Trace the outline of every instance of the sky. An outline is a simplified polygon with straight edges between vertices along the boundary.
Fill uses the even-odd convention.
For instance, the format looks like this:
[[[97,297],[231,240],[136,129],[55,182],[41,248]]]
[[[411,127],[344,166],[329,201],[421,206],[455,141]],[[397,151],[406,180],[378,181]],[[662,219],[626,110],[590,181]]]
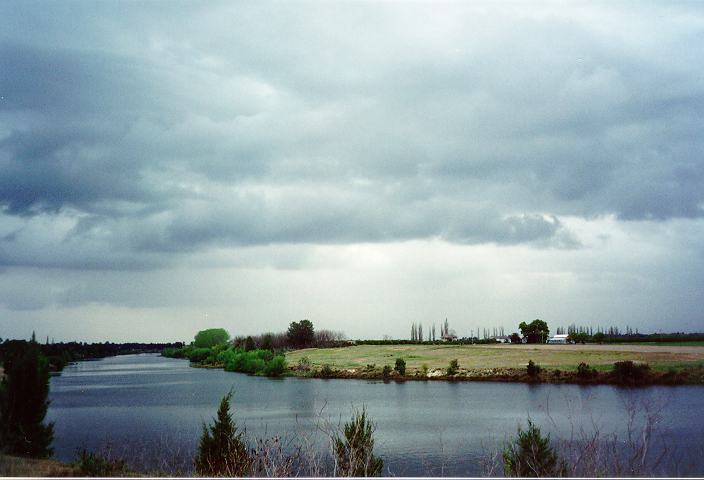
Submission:
[[[408,338],[413,322],[429,327],[446,319],[460,337],[499,326],[515,332],[519,323],[541,317],[553,329],[571,324],[638,328],[640,332],[704,331],[704,5],[699,2],[321,2],[21,1],[0,2],[0,336],[83,341],[189,341],[200,328],[225,327],[233,336],[285,330],[290,322],[307,318],[318,328],[342,331],[350,338]]]

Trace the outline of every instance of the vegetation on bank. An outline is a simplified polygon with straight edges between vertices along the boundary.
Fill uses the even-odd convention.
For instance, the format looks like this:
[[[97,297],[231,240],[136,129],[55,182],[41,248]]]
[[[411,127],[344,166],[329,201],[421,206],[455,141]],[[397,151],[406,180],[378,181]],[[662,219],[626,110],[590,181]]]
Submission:
[[[47,338],[45,343],[34,342],[48,362],[50,371],[61,371],[68,364],[77,361],[103,358],[112,356],[143,353],[159,353],[165,348],[179,348],[183,346],[182,342],[170,343],[114,343],[110,342],[98,343],[72,342],[60,342],[56,343]],[[0,365],[4,358],[13,355],[15,351],[24,349],[28,341],[24,340],[6,340],[0,343]]]
[[[46,424],[44,420],[48,406],[49,378],[49,364],[47,359],[42,353],[33,335],[32,341],[13,344],[13,349],[4,352],[3,361],[4,373],[0,386],[0,451],[13,455],[42,458],[50,456],[52,452],[51,445],[53,438],[53,424]]]
[[[410,380],[455,380],[556,383],[663,384],[704,383],[704,353],[678,352],[676,348],[654,352],[635,346],[627,350],[599,350],[568,346],[552,347],[544,346],[511,346],[409,345],[379,346],[362,345],[337,349],[306,349],[286,353],[291,372],[296,376],[330,378],[356,378]],[[633,365],[638,374],[633,378],[621,374],[614,365]]]

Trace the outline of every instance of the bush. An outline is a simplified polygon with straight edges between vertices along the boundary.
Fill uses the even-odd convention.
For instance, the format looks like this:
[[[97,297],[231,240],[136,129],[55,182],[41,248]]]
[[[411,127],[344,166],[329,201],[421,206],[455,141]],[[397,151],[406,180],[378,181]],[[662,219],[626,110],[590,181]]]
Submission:
[[[320,372],[320,375],[325,378],[327,378],[333,375],[333,371],[329,364],[324,364]]]
[[[311,363],[310,359],[307,356],[301,357],[298,362],[298,367],[300,370],[309,371],[311,367]]]
[[[427,376],[428,372],[428,366],[427,364],[423,364],[421,367],[421,369],[423,376]]]
[[[222,476],[239,477],[248,475],[251,463],[241,433],[239,433],[230,413],[230,400],[234,392],[230,391],[221,401],[216,418],[211,426],[203,425],[203,430],[197,454],[194,462],[196,473],[201,476]]]
[[[44,420],[49,403],[48,399],[49,387],[49,366],[37,343],[33,342],[21,342],[14,353],[4,358],[5,375],[0,384],[0,450],[13,455],[44,458],[52,455],[51,444],[53,440],[53,423],[45,424]]]
[[[590,368],[588,364],[581,362],[577,368],[577,377],[584,379],[588,379],[596,376],[597,374],[596,369]]]
[[[406,364],[405,360],[401,358],[397,358],[395,362],[395,366],[394,369],[401,375],[405,375],[406,369]]]
[[[187,353],[189,361],[196,363],[201,363],[205,361],[211,354],[211,348],[196,348],[194,349],[190,349]]]
[[[380,476],[384,462],[379,458],[373,455],[374,440],[373,436],[375,425],[367,419],[365,409],[354,414],[350,422],[344,425],[344,438],[336,437],[334,447],[338,470],[334,476],[364,477]]]
[[[391,366],[387,365],[385,365],[382,370],[382,375],[384,378],[388,378],[390,375],[392,370]]]
[[[613,375],[618,383],[630,384],[637,383],[645,379],[650,369],[649,364],[637,364],[632,361],[622,361],[618,362],[615,362],[613,368]]]
[[[447,369],[447,375],[449,376],[457,374],[459,370],[459,366],[458,361],[459,360],[455,359],[450,362],[450,363]]]
[[[529,418],[528,423],[528,430],[524,431],[519,425],[517,437],[505,447],[503,454],[504,466],[504,472],[506,476],[529,477],[557,477],[566,475],[566,464],[560,461],[550,444],[550,436],[542,437],[539,427],[536,427]]]
[[[78,458],[74,464],[80,469],[82,475],[90,477],[108,477],[131,476],[126,461],[122,459],[111,459],[109,456],[87,451],[84,449],[78,453]]]
[[[527,365],[527,372],[530,377],[535,377],[540,373],[541,369],[542,368],[531,360],[530,359]]]
[[[264,373],[266,376],[275,377],[279,376],[283,374],[286,368],[286,362],[285,357],[282,355],[275,357],[265,365],[264,369]]]

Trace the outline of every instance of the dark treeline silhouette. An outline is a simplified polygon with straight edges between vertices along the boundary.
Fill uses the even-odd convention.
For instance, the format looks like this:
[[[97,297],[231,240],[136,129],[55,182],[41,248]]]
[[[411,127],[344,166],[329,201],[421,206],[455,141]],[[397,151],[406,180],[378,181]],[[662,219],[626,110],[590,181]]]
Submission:
[[[122,343],[114,343],[110,342],[98,343],[72,342],[36,344],[49,363],[50,370],[61,371],[68,363],[81,360],[96,359],[120,355],[143,353],[159,353],[165,348],[179,348],[183,346],[183,342],[169,343],[140,343],[136,342]],[[27,340],[6,340],[0,344],[0,363],[15,352],[26,348]]]

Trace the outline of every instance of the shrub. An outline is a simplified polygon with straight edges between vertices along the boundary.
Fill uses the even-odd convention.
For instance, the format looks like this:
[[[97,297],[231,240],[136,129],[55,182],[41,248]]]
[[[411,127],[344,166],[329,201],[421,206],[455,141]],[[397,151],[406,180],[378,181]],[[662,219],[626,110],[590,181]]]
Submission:
[[[392,371],[392,369],[390,365],[385,365],[382,370],[382,374],[383,378],[388,378],[390,375]]]
[[[374,440],[373,435],[376,426],[367,418],[365,409],[360,412],[356,412],[349,423],[344,424],[344,438],[336,437],[334,444],[334,448],[337,464],[337,470],[335,476],[361,477],[380,476],[384,462],[379,458],[373,455]]]
[[[44,421],[48,406],[49,380],[49,368],[47,359],[41,352],[37,343],[33,341],[28,343],[22,342],[14,354],[4,358],[5,377],[0,381],[0,450],[13,455],[44,458],[52,455],[53,423],[46,424]]]
[[[365,368],[368,370],[372,371],[376,369],[376,364],[367,364]]]
[[[421,369],[423,376],[427,376],[428,372],[428,366],[427,364],[423,364],[421,367]]]
[[[230,391],[221,401],[216,418],[211,426],[203,425],[203,430],[197,454],[194,462],[196,473],[201,476],[247,476],[250,470],[250,460],[241,433],[239,433],[230,413],[230,400],[234,392]]]
[[[300,370],[309,371],[311,367],[311,363],[310,359],[307,356],[301,357],[298,362],[298,367]]]
[[[283,355],[275,357],[265,365],[264,372],[265,376],[271,376],[275,377],[283,374],[286,368],[286,362],[285,357]]]
[[[187,353],[189,361],[196,363],[201,363],[209,357],[211,353],[211,348],[196,348],[188,351]]]
[[[83,475],[90,477],[110,477],[127,476],[131,475],[128,468],[126,461],[122,459],[113,459],[108,457],[110,456],[87,451],[84,449],[78,453],[78,457],[75,464],[80,470]]]
[[[615,362],[613,368],[613,373],[615,378],[618,383],[627,383],[625,384],[637,383],[645,379],[650,369],[649,364],[637,364],[632,361],[621,361],[619,362]]]
[[[324,364],[320,372],[320,375],[325,378],[329,377],[333,375],[333,371],[329,364]]]
[[[459,370],[459,366],[458,361],[459,360],[455,359],[450,362],[450,363],[447,369],[447,375],[449,376],[457,374]]]
[[[255,342],[251,336],[247,336],[245,342],[245,351],[249,352],[255,350],[256,348]]]
[[[395,366],[394,369],[401,375],[405,375],[406,369],[406,364],[405,360],[401,358],[397,358],[395,362]]]
[[[566,464],[560,461],[550,444],[549,434],[543,438],[538,427],[529,419],[528,429],[524,431],[519,425],[517,436],[505,448],[503,453],[504,471],[505,476],[530,477],[551,477],[564,476],[566,472]]]
[[[588,379],[593,377],[597,375],[596,369],[590,368],[588,364],[581,362],[577,368],[577,377],[584,379]]]
[[[527,372],[530,377],[535,377],[540,373],[541,369],[542,368],[531,360],[530,359],[527,365]]]

